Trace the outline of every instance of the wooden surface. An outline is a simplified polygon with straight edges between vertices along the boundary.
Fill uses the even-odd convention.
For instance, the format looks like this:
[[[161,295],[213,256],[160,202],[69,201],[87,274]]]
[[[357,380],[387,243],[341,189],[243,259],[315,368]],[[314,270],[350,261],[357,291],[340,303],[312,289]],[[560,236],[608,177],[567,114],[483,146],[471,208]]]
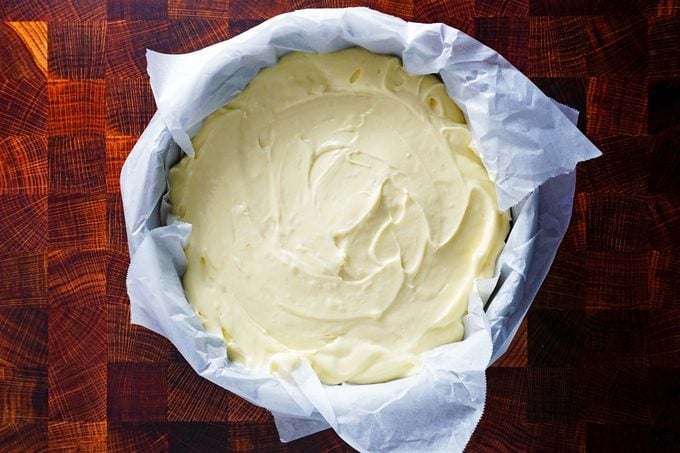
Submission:
[[[170,53],[190,51],[233,36],[275,14],[302,7],[355,5],[350,1],[298,1],[82,0],[0,0],[0,451],[78,450],[83,451],[345,451],[350,449],[330,430],[288,445],[280,444],[270,415],[196,376],[166,340],[130,323],[124,280],[128,262],[118,181],[121,164],[155,110],[145,71],[144,48]],[[460,28],[500,51],[549,95],[582,111],[579,127],[604,151],[604,157],[579,167],[573,221],[555,263],[510,352],[488,371],[488,399],[485,414],[469,446],[469,452],[522,451],[671,451],[680,444],[680,48],[680,2],[676,0],[496,0],[414,1],[377,0],[365,4],[407,19],[447,23]]]

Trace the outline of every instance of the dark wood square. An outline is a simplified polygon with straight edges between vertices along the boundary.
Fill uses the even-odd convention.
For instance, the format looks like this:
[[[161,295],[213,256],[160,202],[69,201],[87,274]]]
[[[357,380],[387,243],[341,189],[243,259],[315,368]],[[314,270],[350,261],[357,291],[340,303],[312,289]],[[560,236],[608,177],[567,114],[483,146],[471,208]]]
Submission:
[[[643,79],[636,77],[625,79],[595,77],[589,79],[587,95],[587,109],[588,113],[587,134],[593,138],[619,135],[626,136],[645,135],[647,120],[647,98],[646,85]]]
[[[664,309],[653,311],[650,316],[649,355],[649,359],[650,365],[660,367],[671,367],[680,368],[680,332],[677,327],[680,320],[680,309]]]
[[[201,377],[186,362],[170,363],[168,373],[168,421],[175,422],[228,422],[228,410],[229,392],[224,389]],[[196,401],[195,395],[202,395],[200,401]]]
[[[46,251],[48,242],[47,229],[47,213],[48,205],[46,196],[28,195],[1,195],[0,200],[0,253],[7,252]]]
[[[47,368],[28,368],[0,367],[0,406],[4,407],[0,414],[0,424],[20,425],[26,423],[42,421],[46,421],[48,416],[47,411],[47,399],[48,391]]]
[[[582,163],[578,181],[578,191],[604,193],[610,192],[646,195],[648,189],[647,184],[650,156],[648,140],[644,137],[618,137],[596,138],[594,142],[603,153],[602,157]]]
[[[670,194],[657,194],[653,195],[648,198],[652,225],[650,229],[650,239],[652,248],[659,250],[666,250],[673,249],[677,251],[680,247],[680,215],[680,193],[672,193]]]
[[[535,299],[532,306],[536,309],[567,310],[584,310],[586,305],[586,277],[587,273],[586,260],[586,254],[582,252],[571,252],[562,248],[557,254],[551,268],[555,270],[548,274]]]
[[[232,444],[229,429],[229,425],[225,423],[170,423],[168,426],[169,451],[186,452],[192,452],[217,451],[221,450],[232,451],[268,451],[266,450],[259,450],[254,444]]]
[[[648,19],[649,41],[649,69],[648,73],[651,78],[656,79],[676,78],[680,77],[680,48],[677,44],[680,40],[680,23],[675,16],[666,16],[664,17],[653,17]]]
[[[531,17],[529,21],[529,57],[528,74],[533,77],[581,77],[587,75],[586,50],[586,40],[584,32],[584,19],[579,17],[560,18],[546,17]]]
[[[530,367],[552,367],[559,368],[580,367],[583,363],[583,352],[586,330],[586,321],[585,311],[531,310],[528,316],[528,362]]]
[[[108,362],[138,362],[158,363],[167,361],[170,353],[170,344],[167,339],[141,326],[130,324],[130,309],[128,304],[107,302],[107,332]]]
[[[3,107],[0,111],[0,136],[25,135],[44,135],[47,130],[47,87],[44,79],[0,79],[0,103]]]
[[[678,296],[678,288],[680,288],[680,256],[668,250],[652,250],[648,256],[648,282],[650,307],[656,309],[680,308],[680,299]]]
[[[84,80],[80,81],[60,80],[50,80],[48,83],[49,105],[48,131],[50,135],[69,135],[86,134],[91,135],[104,133],[105,120],[104,97],[105,83],[101,80]]]
[[[587,248],[591,251],[638,252],[647,250],[649,246],[650,215],[646,197],[642,196],[599,192],[587,195],[586,226]]]
[[[587,312],[587,332],[585,348],[586,367],[604,367],[618,365],[625,365],[635,367],[644,367],[648,365],[648,342],[650,331],[649,310],[615,310],[595,310]]]
[[[649,368],[649,389],[651,393],[652,417],[652,422],[655,426],[674,427],[680,426],[680,368]]]
[[[528,372],[528,382],[529,392],[528,396],[527,417],[528,421],[534,423],[560,423],[579,420],[583,416],[585,409],[585,383],[582,376],[582,371],[575,368],[539,368],[529,367]]]
[[[114,21],[119,20],[162,20],[168,18],[168,0],[106,0],[107,10],[107,14],[108,20]]]
[[[648,425],[636,424],[610,424],[588,423],[586,430],[586,451],[598,451],[607,452],[630,451],[671,452],[676,451],[678,435],[675,429],[656,428]]]
[[[0,344],[0,367],[35,368],[41,368],[46,366],[48,362],[47,328],[48,316],[47,310],[31,308],[1,308],[0,313],[0,330],[3,334]]]
[[[587,67],[589,75],[598,76],[621,76],[644,77],[647,70],[647,23],[645,17],[637,16],[632,16],[610,15],[612,16],[596,16],[586,20],[585,32],[587,45]],[[605,35],[608,41],[606,45],[602,45]]]
[[[513,17],[489,18],[484,17],[475,19],[475,37],[486,45],[494,49],[503,55],[509,62],[522,71],[526,71],[528,67],[529,22],[529,18]]]
[[[110,21],[107,26],[106,43],[106,76],[108,80],[131,78],[146,78],[146,49],[151,49],[160,52],[169,53],[167,32],[168,28],[168,21]]]
[[[89,21],[85,22],[53,22],[48,29],[50,46],[49,51],[48,64],[51,77],[58,79],[95,79],[104,78],[105,72],[105,50],[106,22],[100,21]]]
[[[107,80],[106,87],[106,127],[108,136],[116,135],[139,136],[146,127],[155,112],[156,107],[149,81],[143,77],[138,79],[123,79]]]
[[[678,149],[677,143],[680,136],[680,103],[680,79],[676,80],[664,80],[652,82],[648,86],[648,132],[651,134],[668,133],[661,136],[667,139],[675,139],[676,143],[675,149]],[[676,156],[675,162],[679,161]],[[679,169],[676,165],[675,170]]]
[[[50,192],[54,194],[81,193],[103,193],[105,189],[105,177],[106,157],[105,143],[103,135],[80,135],[78,136],[57,136],[49,138],[49,172]]]
[[[169,46],[172,53],[185,53],[195,51],[208,46],[225,40],[231,37],[229,31],[229,22],[223,19],[205,19],[189,18],[169,22]]]
[[[44,253],[12,253],[10,254],[0,254],[0,273],[3,277],[0,281],[0,309],[10,307],[37,308],[46,308],[47,302],[47,270],[46,257]]]
[[[112,422],[135,423],[144,423],[165,421],[167,417],[167,364],[157,363],[109,363],[107,376],[108,400],[108,420]]]
[[[615,367],[590,368],[584,377],[588,386],[586,402],[586,417],[589,422],[617,424],[647,424],[651,421],[650,384],[647,368]]]
[[[0,138],[0,167],[2,171],[0,175],[0,195],[11,194],[47,194],[49,189],[48,184],[48,163],[47,140],[45,136],[9,136]]]
[[[641,252],[630,252],[626,253],[615,251],[588,251],[586,265],[588,272],[586,276],[587,287],[586,304],[588,309],[606,308],[636,309],[649,307],[648,280],[648,273],[647,269],[648,261],[647,253]]]
[[[74,299],[68,304],[55,305],[50,308],[49,325],[49,401],[50,421],[106,421],[106,363],[107,357],[106,334],[106,310],[102,303],[93,298]]]
[[[76,248],[105,248],[107,244],[107,238],[105,225],[106,219],[106,195],[85,195],[76,194],[72,195],[54,195],[49,197],[49,206],[50,218],[48,228],[50,250]]]
[[[665,132],[650,138],[651,153],[648,180],[649,191],[653,193],[662,193],[667,192],[680,193],[680,178],[677,177],[680,173],[680,128],[676,128]]]

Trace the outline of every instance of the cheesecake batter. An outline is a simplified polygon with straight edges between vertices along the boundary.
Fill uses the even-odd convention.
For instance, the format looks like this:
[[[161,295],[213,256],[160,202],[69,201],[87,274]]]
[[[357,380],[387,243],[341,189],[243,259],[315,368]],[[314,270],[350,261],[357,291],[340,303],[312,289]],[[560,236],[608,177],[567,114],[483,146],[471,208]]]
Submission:
[[[448,96],[443,85],[435,76],[411,76],[404,71],[399,59],[355,48],[328,54],[291,53],[259,73],[239,96],[208,117],[194,139],[195,157],[187,156],[169,172],[170,199],[177,217],[193,225],[186,251],[188,266],[183,279],[185,293],[209,332],[224,336],[229,358],[250,368],[264,367],[283,374],[296,366],[300,359],[308,360],[324,384],[381,382],[418,372],[421,353],[439,345],[461,340],[469,293],[476,277],[490,277],[510,226],[508,215],[497,211],[495,187],[476,154],[471,149],[471,136],[461,112]]]

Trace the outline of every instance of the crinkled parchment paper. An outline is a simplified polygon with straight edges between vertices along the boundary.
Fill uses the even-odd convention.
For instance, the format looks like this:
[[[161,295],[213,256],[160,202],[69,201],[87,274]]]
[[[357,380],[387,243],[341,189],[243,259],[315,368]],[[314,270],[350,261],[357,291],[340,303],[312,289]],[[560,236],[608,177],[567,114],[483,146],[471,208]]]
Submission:
[[[170,339],[199,375],[272,412],[283,441],[291,440],[330,427],[352,446],[363,451],[462,451],[482,415],[486,392],[485,369],[506,350],[548,270],[571,217],[576,163],[601,154],[573,124],[578,113],[553,102],[496,52],[459,31],[445,25],[411,23],[364,8],[343,9],[303,10],[275,17],[231,39],[190,54],[170,56],[148,51],[148,70],[158,110],[125,163],[120,179],[131,259],[127,281],[132,320]],[[470,297],[463,341],[439,347],[423,354],[423,368],[420,374],[381,384],[327,386],[322,384],[306,362],[288,376],[277,377],[229,362],[222,338],[207,334],[184,296],[181,280],[186,264],[183,250],[191,231],[190,225],[173,221],[166,225],[166,173],[185,153],[193,153],[190,137],[199,129],[205,117],[237,95],[261,68],[274,64],[280,56],[291,51],[329,52],[356,45],[375,52],[401,56],[406,70],[414,74],[439,73],[451,97],[464,110],[484,164],[497,185],[500,210],[512,208],[514,225],[498,265],[497,278],[479,282]],[[487,308],[482,302],[493,292]]]

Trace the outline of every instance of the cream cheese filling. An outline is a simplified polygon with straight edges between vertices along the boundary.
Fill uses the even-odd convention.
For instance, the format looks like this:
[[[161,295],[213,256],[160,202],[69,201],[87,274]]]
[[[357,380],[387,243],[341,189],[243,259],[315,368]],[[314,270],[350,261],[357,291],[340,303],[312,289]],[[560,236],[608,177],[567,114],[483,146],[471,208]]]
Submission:
[[[490,276],[509,229],[508,215],[497,211],[495,186],[471,147],[471,136],[462,114],[448,96],[442,83],[434,76],[411,76],[404,71],[398,58],[355,48],[328,54],[290,53],[259,73],[237,97],[208,117],[194,139],[195,157],[186,156],[169,173],[170,201],[178,218],[193,225],[186,251],[188,265],[183,280],[186,295],[209,332],[225,337],[229,358],[251,368],[266,367],[273,371],[290,371],[302,358],[309,361],[323,383],[379,383],[418,372],[421,353],[439,345],[461,340],[469,295],[475,278]]]

